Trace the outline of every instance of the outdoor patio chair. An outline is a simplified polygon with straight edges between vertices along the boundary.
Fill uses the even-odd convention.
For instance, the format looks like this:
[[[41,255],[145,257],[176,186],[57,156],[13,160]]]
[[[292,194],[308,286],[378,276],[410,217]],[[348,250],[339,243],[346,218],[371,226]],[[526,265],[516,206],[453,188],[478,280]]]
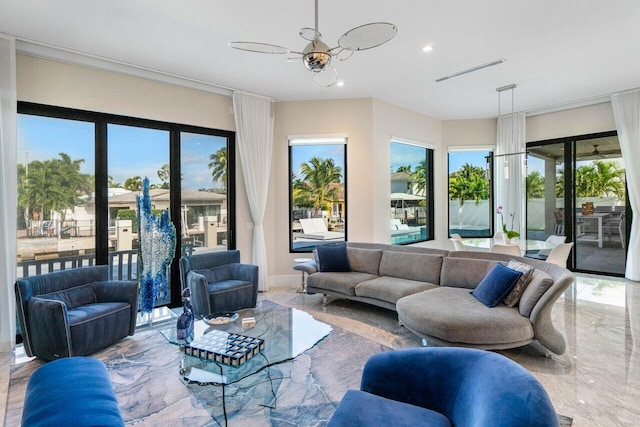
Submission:
[[[626,248],[625,247],[625,232],[626,234],[625,214],[623,211],[618,217],[608,221],[605,221],[603,225],[603,232],[606,232],[608,237],[611,239],[612,233],[618,233],[620,237],[622,249]]]

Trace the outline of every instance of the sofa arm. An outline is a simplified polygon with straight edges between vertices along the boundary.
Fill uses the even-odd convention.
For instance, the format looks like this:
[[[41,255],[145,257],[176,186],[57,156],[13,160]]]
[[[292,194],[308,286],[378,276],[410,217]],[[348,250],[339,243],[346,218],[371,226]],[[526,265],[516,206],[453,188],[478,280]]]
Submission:
[[[137,281],[119,281],[105,281],[95,282],[92,284],[97,302],[124,302],[129,304],[131,308],[131,315],[129,329],[129,335],[133,335],[135,331],[137,313],[138,309],[139,290]]]
[[[190,289],[191,293],[190,301],[194,310],[194,314],[197,319],[199,319],[211,313],[211,307],[208,290],[208,282],[205,276],[192,270],[188,272],[186,278],[187,281],[186,286]]]
[[[46,361],[72,356],[70,328],[67,315],[67,309],[66,304],[60,301],[38,297],[33,297],[28,301],[29,321],[29,325],[33,354],[39,358]]]

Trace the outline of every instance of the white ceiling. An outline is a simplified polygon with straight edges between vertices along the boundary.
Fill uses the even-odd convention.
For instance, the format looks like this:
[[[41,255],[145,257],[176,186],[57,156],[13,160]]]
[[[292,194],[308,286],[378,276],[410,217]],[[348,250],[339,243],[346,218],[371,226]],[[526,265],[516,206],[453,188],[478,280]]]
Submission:
[[[529,111],[581,101],[640,86],[640,0],[395,0],[320,0],[319,29],[328,45],[335,46],[339,37],[349,29],[369,22],[386,21],[398,26],[398,36],[381,47],[356,53],[347,61],[334,63],[345,87],[318,88],[311,82],[311,73],[300,63],[288,63],[285,56],[250,53],[229,48],[227,43],[235,40],[275,43],[299,52],[307,43],[297,35],[300,28],[314,26],[314,0],[113,0],[98,2],[82,0],[0,0],[0,32],[25,40],[46,44],[215,84],[270,96],[279,101],[372,97],[441,119],[496,117],[498,110],[496,88],[515,83],[515,111]],[[507,60],[504,64],[438,83],[437,78],[502,58]],[[511,96],[503,93],[503,114],[510,112]],[[427,55],[420,48],[432,42],[436,48]]]

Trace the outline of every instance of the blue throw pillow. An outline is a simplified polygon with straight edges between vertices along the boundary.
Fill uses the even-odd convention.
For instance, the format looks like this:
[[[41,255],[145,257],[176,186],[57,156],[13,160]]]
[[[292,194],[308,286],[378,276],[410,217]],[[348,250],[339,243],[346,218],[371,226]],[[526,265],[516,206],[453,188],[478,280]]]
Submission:
[[[471,293],[473,295],[486,306],[491,308],[496,306],[502,302],[515,286],[522,274],[521,272],[508,268],[501,264],[497,264],[485,277]]]
[[[348,256],[346,243],[330,245],[321,245],[317,246],[317,250],[319,263],[319,272],[350,272],[351,268]]]

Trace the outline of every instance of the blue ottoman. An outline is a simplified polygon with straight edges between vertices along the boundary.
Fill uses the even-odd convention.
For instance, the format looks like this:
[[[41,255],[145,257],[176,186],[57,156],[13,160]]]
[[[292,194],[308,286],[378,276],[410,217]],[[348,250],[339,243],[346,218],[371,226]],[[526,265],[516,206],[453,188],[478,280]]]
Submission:
[[[122,418],[111,382],[105,366],[101,361],[87,357],[69,357],[50,362],[37,369],[30,378],[27,385],[22,418],[22,426],[74,426],[78,427],[97,426],[125,426]]]

